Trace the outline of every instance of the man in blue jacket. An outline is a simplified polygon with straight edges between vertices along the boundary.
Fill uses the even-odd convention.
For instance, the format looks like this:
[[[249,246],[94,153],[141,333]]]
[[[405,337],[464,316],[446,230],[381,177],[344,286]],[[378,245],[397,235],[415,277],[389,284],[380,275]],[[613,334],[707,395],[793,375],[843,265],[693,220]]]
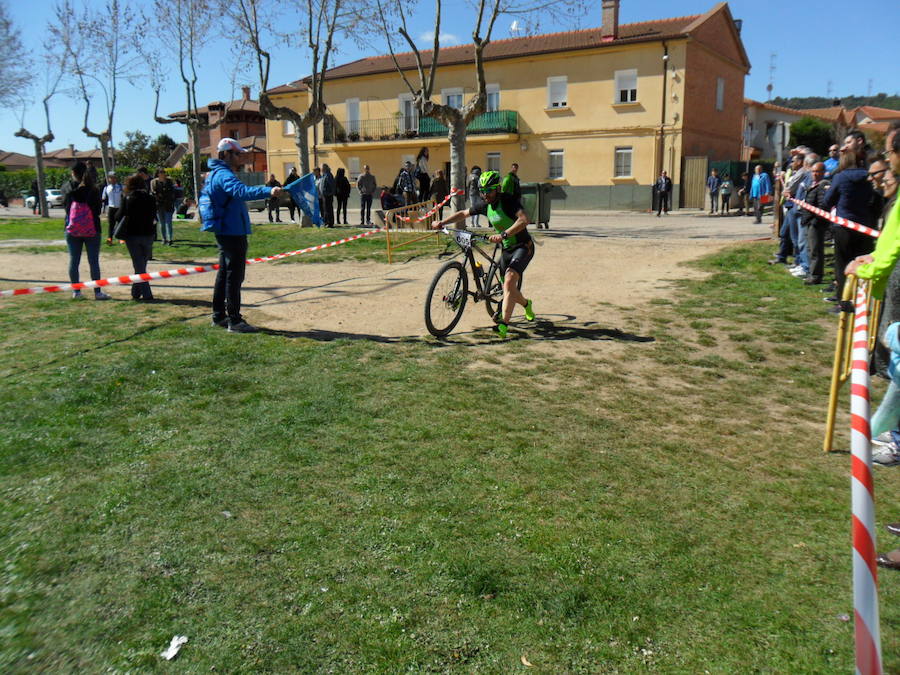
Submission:
[[[282,191],[281,187],[269,187],[265,185],[249,187],[240,182],[233,173],[242,165],[242,155],[247,152],[233,138],[222,138],[218,144],[218,159],[211,159],[208,164],[209,172],[198,203],[203,230],[214,232],[219,252],[219,267],[215,282],[212,304],[212,326],[226,327],[230,333],[252,333],[258,330],[243,320],[240,312],[241,302],[241,286],[244,280],[248,245],[247,235],[252,232],[246,201],[271,197],[276,199]]]

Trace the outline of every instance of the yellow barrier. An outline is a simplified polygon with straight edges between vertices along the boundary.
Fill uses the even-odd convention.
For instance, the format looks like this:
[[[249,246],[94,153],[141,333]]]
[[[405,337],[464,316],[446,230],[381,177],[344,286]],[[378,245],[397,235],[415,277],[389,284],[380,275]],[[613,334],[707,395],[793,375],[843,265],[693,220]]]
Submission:
[[[834,357],[823,448],[824,452],[831,452],[833,439],[835,419],[840,388],[849,378],[852,365],[853,333],[854,329],[854,313],[841,311],[839,315],[838,331]],[[869,332],[867,336],[869,353],[873,353],[878,331],[878,321],[881,309],[881,301],[871,297],[871,286],[864,281],[860,281],[855,275],[847,275],[841,298],[843,302],[855,303],[858,284],[865,283]]]
[[[431,237],[435,237],[440,233],[431,230],[431,226],[436,220],[436,214],[425,215],[435,207],[435,201],[426,201],[392,209],[385,212],[383,217],[385,229],[388,262],[392,264],[392,256],[394,250]],[[404,232],[419,234],[412,238],[401,241],[400,233]],[[404,220],[406,217],[409,221]]]

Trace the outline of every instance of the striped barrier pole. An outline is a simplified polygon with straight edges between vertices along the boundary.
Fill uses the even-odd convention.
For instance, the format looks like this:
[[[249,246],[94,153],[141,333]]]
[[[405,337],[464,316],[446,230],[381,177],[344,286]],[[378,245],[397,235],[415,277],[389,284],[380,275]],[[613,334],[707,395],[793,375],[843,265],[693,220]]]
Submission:
[[[85,282],[38,287],[4,290],[0,291],[0,298],[7,297],[93,288],[98,288],[114,285],[125,285],[165,278],[165,279],[209,272],[219,269],[218,263],[204,266],[198,266],[138,274],[127,275]],[[346,238],[302,249],[259,258],[247,259],[246,263],[250,265],[282,259],[289,257],[320,250],[343,244],[382,232],[386,228],[377,228]]]
[[[415,219],[408,217],[400,216],[396,216],[397,219],[412,224],[424,221],[435,214],[441,207],[445,206],[454,195],[461,195],[465,194],[464,191],[458,188],[453,188],[450,192],[444,199],[442,202],[435,204],[433,208],[419,218]]]
[[[868,305],[864,285],[860,283],[856,296],[851,379],[851,492],[853,559],[853,580],[856,669],[857,675],[882,675],[877,584],[873,479],[870,428],[868,322]]]

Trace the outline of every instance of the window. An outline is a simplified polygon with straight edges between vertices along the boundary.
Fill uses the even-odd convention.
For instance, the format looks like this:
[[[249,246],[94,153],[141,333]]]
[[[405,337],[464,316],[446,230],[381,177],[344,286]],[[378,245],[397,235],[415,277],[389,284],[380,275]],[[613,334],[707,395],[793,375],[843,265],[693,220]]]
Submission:
[[[460,88],[442,89],[442,99],[444,104],[461,110],[463,103],[463,90]]]
[[[487,170],[491,171],[495,171],[499,172],[501,168],[501,153],[497,152],[488,152],[487,155]]]
[[[632,157],[633,147],[616,147],[615,152],[615,156],[614,177],[632,177]]]
[[[628,69],[630,70],[615,71],[615,99],[614,103],[618,104],[629,103],[633,103],[637,101],[637,69]]]
[[[558,77],[550,77],[547,79],[548,95],[548,108],[563,108],[568,107],[567,98],[567,76],[560,76]]]
[[[236,140],[239,139],[239,133],[238,129],[232,129],[230,133],[230,137]]]
[[[290,174],[291,170],[295,168],[295,163],[291,162],[285,162],[287,163],[283,163],[283,169],[285,178],[286,177]]]
[[[359,98],[346,99],[347,123],[347,131],[350,133],[354,133],[358,134],[360,130],[359,109]]]
[[[289,120],[283,120],[282,125],[282,132],[284,136],[293,136],[295,132],[295,128],[293,122]]]
[[[721,112],[724,108],[724,104],[725,82],[724,78],[717,78],[716,97],[716,110]]]
[[[564,150],[549,150],[549,178],[554,179],[562,178],[564,174]]]
[[[361,172],[360,169],[360,161],[359,157],[348,157],[348,166],[347,171],[351,179],[355,180]]]
[[[487,100],[486,105],[486,112],[495,112],[500,110],[500,93],[499,84],[488,84],[486,87]]]
[[[399,109],[400,115],[399,119],[400,125],[400,131],[404,132],[418,129],[418,112],[414,105],[412,94],[401,94],[399,97]]]

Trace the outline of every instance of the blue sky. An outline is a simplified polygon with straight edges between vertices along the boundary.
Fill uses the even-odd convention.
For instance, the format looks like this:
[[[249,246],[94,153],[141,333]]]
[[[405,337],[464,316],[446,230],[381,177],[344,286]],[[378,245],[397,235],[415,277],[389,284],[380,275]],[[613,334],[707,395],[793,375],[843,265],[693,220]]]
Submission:
[[[771,54],[775,52],[774,96],[827,96],[830,82],[832,96],[900,93],[900,77],[892,32],[900,23],[900,3],[896,0],[855,0],[850,15],[847,3],[830,0],[791,3],[768,0],[734,0],[729,3],[733,16],[743,20],[742,38],[753,67],[745,83],[745,96],[766,101],[770,72]],[[154,137],[163,131],[179,141],[186,138],[182,125],[157,125],[152,118],[154,97],[148,81],[137,86],[123,85],[113,135],[119,141],[124,140],[124,131],[138,129]],[[199,98],[203,101],[226,100],[232,95],[228,66],[232,57],[222,41],[208,45],[201,54]],[[717,3],[712,0],[621,0],[620,24],[706,12]],[[83,109],[79,102],[60,95],[51,103],[51,120],[56,138],[50,150],[73,144],[80,149],[95,147],[93,142],[81,132]],[[54,3],[49,0],[7,0],[7,5],[27,47],[40,52],[46,32],[34,29],[51,21]],[[472,11],[465,0],[444,0],[442,31],[445,46],[462,43],[470,36]],[[274,49],[270,87],[308,75],[308,58],[302,49]],[[20,125],[19,112],[1,110],[0,115],[0,149],[32,154],[32,142],[12,136]],[[342,63],[376,53],[386,52],[374,26],[369,40],[375,48],[360,48],[354,41],[343,40],[332,62]],[[422,0],[411,26],[413,34],[421,37],[423,47],[430,44],[433,6],[428,0]],[[172,79],[163,92],[160,104],[161,115],[186,108],[180,79]],[[45,128],[41,105],[35,105],[26,111],[25,127],[42,134]],[[590,0],[589,14],[579,27],[600,25],[600,0]],[[510,18],[500,18],[495,29],[495,38],[509,37]],[[571,26],[543,23],[537,32],[568,30]],[[38,75],[34,97],[38,102],[42,96],[43,78]],[[258,87],[251,73],[243,79],[257,96]],[[837,42],[848,42],[848,48],[837,47]],[[374,3],[356,3],[360,6],[374,7]]]

